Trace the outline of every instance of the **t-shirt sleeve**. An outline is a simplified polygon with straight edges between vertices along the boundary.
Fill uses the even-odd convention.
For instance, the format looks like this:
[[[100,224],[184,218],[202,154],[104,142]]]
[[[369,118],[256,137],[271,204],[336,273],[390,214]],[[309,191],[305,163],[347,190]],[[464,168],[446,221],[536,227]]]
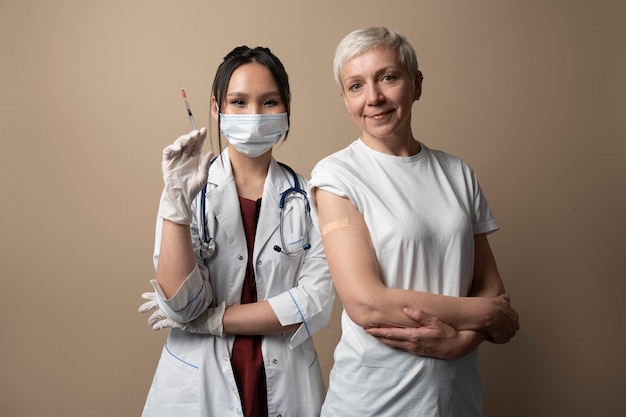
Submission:
[[[474,171],[470,169],[473,194],[473,226],[474,234],[492,233],[498,230],[499,228],[493,216],[486,198],[478,181],[478,179]]]
[[[313,169],[308,185],[308,194],[311,206],[311,216],[318,231],[319,231],[319,223],[317,209],[317,204],[314,191],[318,188],[336,195],[340,197],[349,197],[346,187],[343,181],[339,180],[341,176],[337,175],[338,167],[327,159],[319,162]]]

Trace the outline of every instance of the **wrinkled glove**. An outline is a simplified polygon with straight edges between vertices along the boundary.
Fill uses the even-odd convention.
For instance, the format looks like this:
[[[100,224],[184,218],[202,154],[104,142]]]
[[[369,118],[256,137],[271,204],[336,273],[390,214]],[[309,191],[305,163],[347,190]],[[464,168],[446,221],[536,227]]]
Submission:
[[[226,306],[224,301],[219,306],[212,308],[208,308],[205,312],[195,319],[187,323],[180,323],[170,319],[159,309],[155,292],[147,292],[142,294],[143,299],[150,300],[140,306],[138,312],[145,313],[153,309],[156,311],[148,318],[148,324],[155,330],[160,330],[166,328],[177,328],[190,333],[207,334],[223,337],[223,318]]]
[[[142,298],[149,301],[142,304],[138,309],[139,313],[144,313],[149,312],[149,311],[154,309],[158,309],[158,304],[157,299],[156,292],[152,291],[153,292],[146,292],[141,295],[141,299]]]
[[[146,292],[141,295],[141,299],[142,298],[149,301],[142,304],[137,310],[141,313],[146,313],[152,310],[156,310],[155,311],[148,320],[149,324],[154,321],[159,319],[159,317],[164,317],[164,315],[160,309],[158,305],[157,297],[156,292]]]
[[[164,184],[158,215],[163,218],[179,224],[190,225],[192,220],[191,204],[206,182],[208,177],[208,170],[213,153],[209,153],[203,157],[202,149],[207,133],[205,128],[193,131],[188,134],[181,136],[163,150],[162,161],[162,169]]]

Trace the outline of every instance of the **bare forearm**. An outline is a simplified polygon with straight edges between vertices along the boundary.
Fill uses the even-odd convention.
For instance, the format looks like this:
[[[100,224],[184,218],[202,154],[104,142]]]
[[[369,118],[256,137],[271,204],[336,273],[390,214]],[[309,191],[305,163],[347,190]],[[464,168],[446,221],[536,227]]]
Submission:
[[[504,294],[504,287],[489,243],[485,234],[479,234],[474,237],[475,257],[472,285],[470,292],[470,297],[449,297],[440,295],[395,289],[390,289],[383,292],[384,297],[380,299],[378,309],[382,309],[382,314],[374,315],[382,320],[389,316],[403,318],[398,311],[405,307],[417,308],[436,316],[441,320],[459,330],[466,330],[512,333],[516,325],[516,314],[505,299],[497,296]],[[391,311],[386,308],[384,304],[389,304]]]
[[[226,309],[223,320],[224,334],[249,335],[254,335],[277,334],[294,331],[298,328],[300,324],[295,324],[287,326],[282,326],[279,321],[270,305],[267,301],[231,306]]]
[[[462,297],[454,297],[415,291],[381,287],[380,296],[359,300],[352,299],[348,302],[353,306],[347,309],[349,314],[364,328],[377,327],[411,327],[416,324],[403,313],[405,308],[419,309],[438,317],[442,321],[459,330],[484,330],[485,301],[478,298]]]
[[[462,341],[457,347],[456,355],[451,355],[450,359],[456,359],[464,356],[468,354],[474,350],[487,338],[487,334],[483,332],[478,331],[466,330],[462,330],[464,331],[459,331]]]
[[[184,281],[196,266],[191,239],[191,234],[189,226],[177,224],[164,219],[163,223],[159,256],[156,272],[157,281],[167,298],[171,298],[178,290]]]

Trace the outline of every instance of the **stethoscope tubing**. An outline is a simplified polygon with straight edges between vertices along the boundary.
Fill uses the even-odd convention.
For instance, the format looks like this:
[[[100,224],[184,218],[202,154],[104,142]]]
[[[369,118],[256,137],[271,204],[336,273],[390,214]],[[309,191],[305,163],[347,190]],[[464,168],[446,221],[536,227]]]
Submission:
[[[308,240],[308,230],[310,222],[310,203],[308,197],[307,192],[301,188],[297,175],[293,169],[284,163],[277,162],[280,166],[291,174],[293,179],[294,185],[282,192],[279,200],[280,220],[279,226],[280,234],[280,239],[282,247],[275,245],[273,249],[288,256],[293,256],[304,250],[309,250],[311,246]],[[283,232],[285,202],[293,194],[302,195],[305,208],[305,229],[302,247],[294,251],[289,251],[285,249],[287,246],[284,239],[284,230]],[[200,203],[200,215],[201,229],[200,238],[201,246],[200,250],[202,258],[210,258],[215,251],[216,245],[214,238],[209,235],[206,217],[206,196],[208,184],[205,184],[202,189]],[[218,158],[216,157],[211,161],[210,166]]]

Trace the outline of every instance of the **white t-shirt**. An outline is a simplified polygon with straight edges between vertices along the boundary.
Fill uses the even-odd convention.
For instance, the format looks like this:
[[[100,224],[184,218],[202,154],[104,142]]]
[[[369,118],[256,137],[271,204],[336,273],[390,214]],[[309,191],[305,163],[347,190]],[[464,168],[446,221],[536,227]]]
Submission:
[[[317,187],[349,199],[363,215],[369,230],[384,283],[388,287],[409,289],[452,296],[466,296],[471,288],[474,263],[474,234],[493,232],[498,229],[472,169],[459,158],[429,148],[422,144],[420,153],[410,157],[397,157],[372,150],[359,139],[346,148],[320,161],[313,170],[309,188]],[[344,311],[342,315],[342,337],[335,351],[335,359],[322,415],[331,417],[368,416],[482,416],[482,391],[479,373],[477,350],[458,360],[447,361],[417,356],[383,345],[352,321]]]

